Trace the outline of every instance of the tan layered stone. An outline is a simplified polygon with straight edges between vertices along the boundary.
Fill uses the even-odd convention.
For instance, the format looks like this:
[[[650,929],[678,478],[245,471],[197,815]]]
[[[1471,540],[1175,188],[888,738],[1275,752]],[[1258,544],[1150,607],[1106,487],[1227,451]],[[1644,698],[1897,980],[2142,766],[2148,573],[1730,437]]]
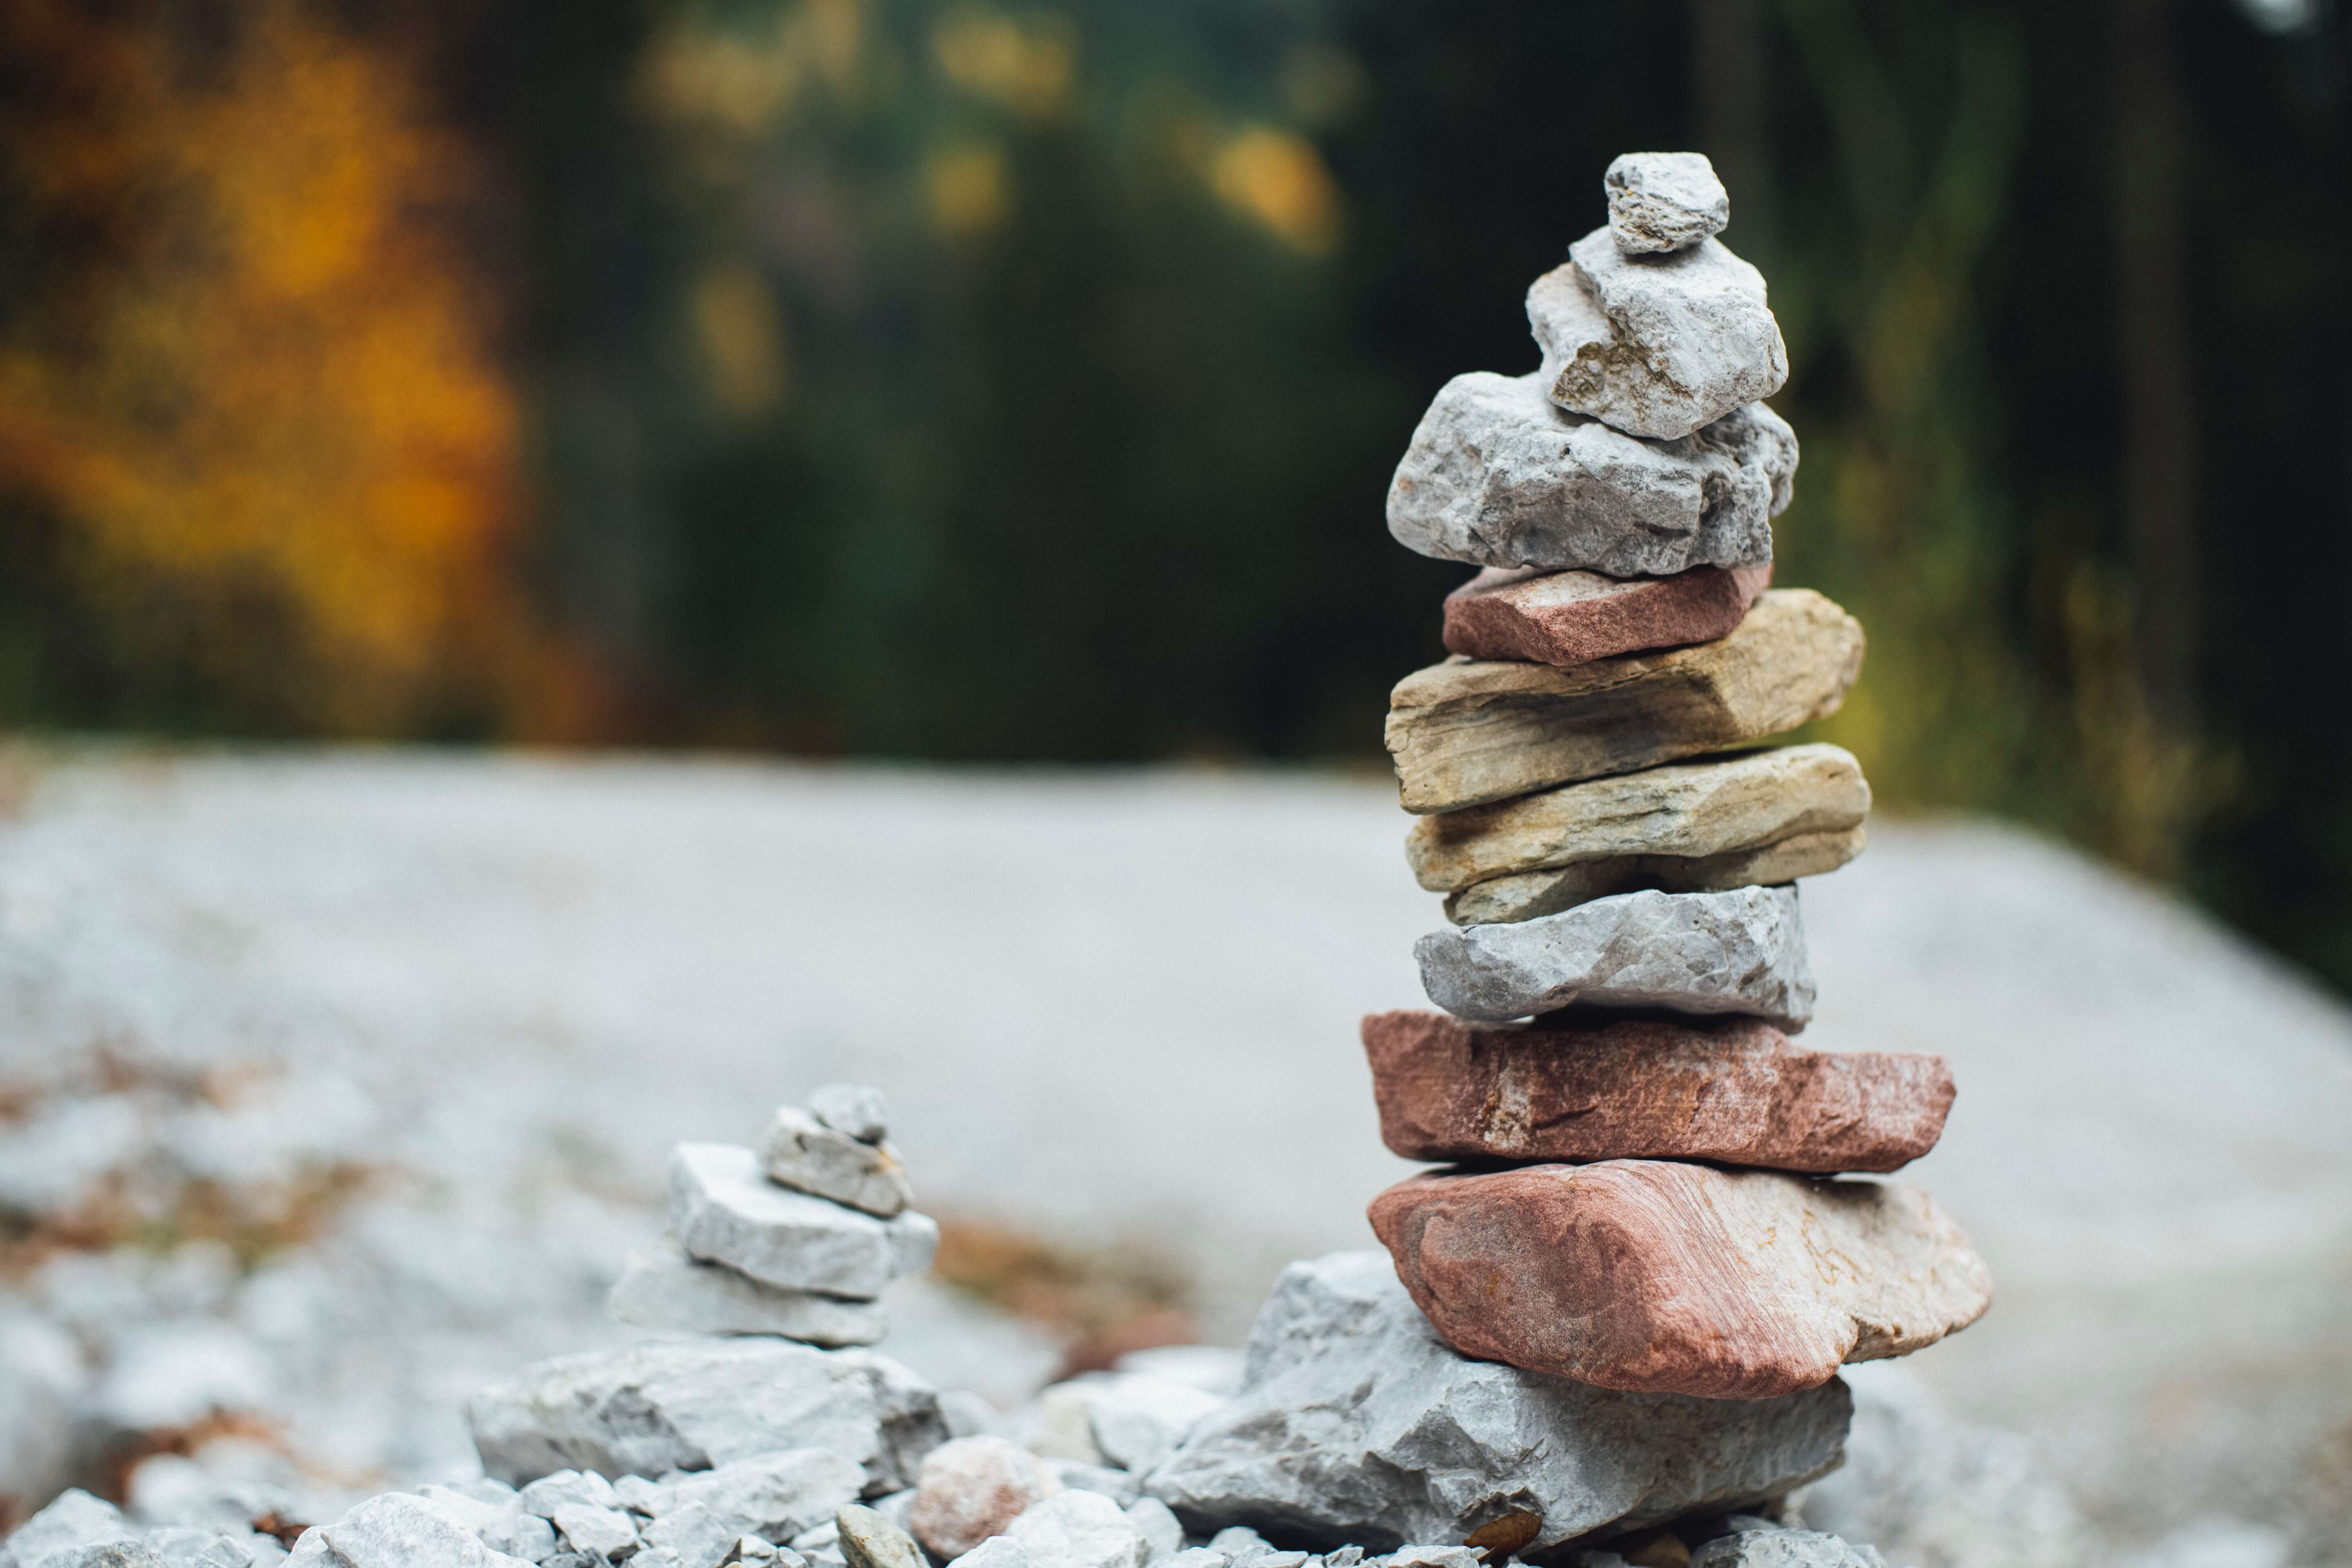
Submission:
[[[1767,750],[1580,782],[1504,802],[1423,817],[1407,833],[1407,858],[1421,885],[1431,891],[1454,892],[1501,877],[1566,868],[1591,874],[1555,880],[1551,910],[1583,900],[1559,895],[1590,887],[1585,898],[1668,882],[1643,880],[1643,870],[1658,862],[1710,861],[1687,885],[1674,878],[1671,891],[1706,890],[1767,882],[1762,879],[1726,882],[1720,879],[1738,869],[1777,869],[1758,858],[1758,853],[1793,838],[1809,840],[1799,876],[1835,868],[1835,851],[1859,852],[1859,841],[1848,837],[1868,815],[1870,794],[1856,760],[1841,747],[1819,743]]]
[[[1730,634],[1716,641],[1660,653],[1631,654],[1570,667],[1456,658],[1416,672],[1394,688],[1384,739],[1396,764],[1403,806],[1418,814],[1449,812],[1573,782],[1629,772],[1769,737],[1835,711],[1859,671],[1864,645],[1860,623],[1817,593],[1801,589],[1768,591]]]
[[[1843,1363],[1907,1354],[1969,1324],[1990,1305],[1990,1277],[1967,1239],[1923,1191],[1892,1183],[1820,1180],[1673,1162],[1622,1160],[1586,1165],[1540,1165],[1497,1173],[1424,1174],[1398,1184],[1375,1198],[1369,1214],[1405,1286],[1438,1333],[1462,1353],[1622,1391],[1730,1399],[1766,1399],[1826,1383]]]
[[[1634,651],[1672,647],[1721,638],[1735,628],[1769,583],[1769,563],[1736,569],[1703,565],[1671,576],[1617,579],[1589,571],[1488,568],[1445,597],[1442,641],[1449,652],[1480,659],[1525,660],[1565,667]]]
[[[1614,894],[1650,889],[1669,892],[1702,892],[1785,883],[1834,870],[1858,856],[1866,846],[1866,829],[1859,826],[1846,830],[1801,834],[1760,848],[1705,857],[1631,856],[1495,878],[1448,894],[1444,906],[1448,920],[1458,925],[1506,923],[1536,919]]]
[[[1744,1016],[1708,1021],[1642,1018],[1570,1009],[1528,1025],[1476,1023],[1420,1009],[1368,1015],[1361,1028],[1385,1144],[1401,1157],[1426,1161],[1591,1162],[1630,1158],[1699,1160],[1815,1173],[1893,1171],[1930,1151],[1939,1138],[1955,1090],[1942,1057],[1888,1053],[1831,1053],[1803,1050],[1767,1021]]]

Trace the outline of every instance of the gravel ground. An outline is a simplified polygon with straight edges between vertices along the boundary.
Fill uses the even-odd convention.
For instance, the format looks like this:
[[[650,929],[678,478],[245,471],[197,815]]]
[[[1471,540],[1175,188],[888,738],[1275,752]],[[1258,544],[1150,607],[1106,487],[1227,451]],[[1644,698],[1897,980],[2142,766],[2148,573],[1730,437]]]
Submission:
[[[150,1448],[234,1440],[299,1455],[310,1484],[367,1486],[464,1463],[457,1400],[525,1358],[618,1338],[595,1306],[622,1254],[657,1231],[660,1162],[679,1139],[751,1140],[772,1105],[833,1077],[883,1084],[925,1208],[1158,1258],[1193,1280],[1203,1331],[1236,1341],[1282,1261],[1369,1241],[1363,1203],[1408,1168],[1381,1149],[1354,1028],[1361,1012],[1419,1002],[1409,949],[1439,913],[1404,871],[1392,792],[1377,781],[1290,773],[962,772],[387,752],[187,754],[15,752],[0,858],[0,1209],[18,1215],[0,1289],[0,1374],[23,1417],[0,1426],[0,1491],[33,1492],[132,1432]],[[2015,1464],[2062,1482],[2116,1542],[2256,1540],[2232,1563],[2352,1556],[2352,1013],[2202,917],[2047,843],[1992,825],[1886,823],[1854,868],[1805,885],[1822,1007],[1809,1044],[1945,1052],[1962,1087],[1944,1146],[1915,1167],[1987,1253],[2003,1293],[1985,1322],[1904,1366],[1959,1417],[2022,1433]],[[889,1348],[937,1377],[1013,1399],[1055,1361],[1046,1337],[916,1281]],[[209,1410],[265,1412],[250,1432]]]

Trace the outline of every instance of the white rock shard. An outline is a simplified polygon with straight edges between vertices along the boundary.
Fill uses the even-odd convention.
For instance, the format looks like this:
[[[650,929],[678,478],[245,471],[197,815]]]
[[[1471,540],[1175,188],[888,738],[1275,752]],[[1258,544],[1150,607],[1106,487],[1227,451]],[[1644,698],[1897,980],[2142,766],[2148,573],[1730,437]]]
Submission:
[[[48,1557],[109,1542],[136,1541],[142,1532],[128,1521],[118,1508],[85,1490],[75,1487],[59,1494],[0,1543],[0,1568],[33,1568]]]
[[[1788,358],[1759,272],[1715,238],[1667,254],[1628,257],[1603,226],[1570,246],[1570,261],[1536,280],[1527,297],[1528,320],[1544,356],[1541,374],[1552,402],[1638,437],[1669,440],[1687,436],[1739,407],[1778,392],[1788,377]]]
[[[1726,1510],[1780,1494],[1836,1465],[1852,1405],[1841,1383],[1772,1400],[1728,1401],[1622,1394],[1461,1356],[1440,1342],[1401,1286],[1385,1253],[1341,1253],[1287,1268],[1251,1333],[1246,1386],[1144,1482],[1197,1533],[1235,1522],[1288,1536],[1390,1548],[1410,1542],[1455,1542],[1510,1512],[1538,1512],[1541,1526],[1520,1552],[1529,1554],[1602,1526],[1636,1527],[1705,1510]]]
[[[938,1226],[929,1216],[908,1211],[888,1221],[819,1198],[777,1187],[763,1178],[754,1152],[733,1144],[684,1143],[674,1149],[670,1170],[671,1226],[684,1251],[696,1258],[722,1264],[767,1285],[865,1300],[876,1299],[892,1279],[928,1268],[937,1243]]]
[[[719,1264],[700,1262],[663,1245],[631,1255],[607,1300],[607,1310],[617,1321],[643,1327],[707,1334],[769,1334],[828,1347],[874,1344],[884,1337],[887,1324],[887,1309],[877,1301],[853,1300],[764,1285]]]
[[[708,1468],[785,1449],[823,1448],[863,1468],[870,1495],[910,1486],[922,1457],[947,1438],[933,1389],[899,1363],[865,1349],[824,1351],[776,1339],[741,1339],[698,1342],[658,1342],[557,1358],[530,1366],[517,1382],[486,1390],[468,1403],[467,1416],[486,1472],[516,1485],[564,1469],[595,1470],[614,1479]]]
[[[689,1508],[707,1514],[726,1542],[751,1534],[772,1542],[787,1540],[834,1519],[840,1507],[856,1501],[867,1485],[863,1467],[839,1454],[815,1447],[796,1447],[730,1461],[706,1472],[689,1472],[669,1478],[642,1501],[642,1508],[658,1521]]]
[[[1605,172],[1603,181],[1609,205],[1609,228],[1617,247],[1628,254],[1675,251],[1693,246],[1724,230],[1729,220],[1729,199],[1707,156],[1696,153],[1633,153],[1617,157]]]
[[[1005,1536],[1024,1553],[1033,1568],[1144,1568],[1150,1548],[1144,1533],[1116,1500],[1097,1492],[1072,1489],[1059,1492],[1025,1510],[1005,1531]]]
[[[523,1561],[492,1551],[424,1499],[401,1493],[386,1493],[363,1501],[337,1522],[304,1532],[287,1560],[287,1568],[525,1568]]]
[[[795,1107],[779,1107],[759,1150],[761,1166],[771,1181],[886,1218],[896,1215],[907,1207],[913,1197],[903,1163],[887,1143],[864,1141]],[[864,1128],[877,1123],[850,1117],[854,1126]]]
[[[1138,1473],[1150,1469],[1178,1446],[1195,1425],[1223,1402],[1220,1397],[1188,1385],[1147,1375],[1116,1374],[1088,1380],[1082,1384],[1097,1447],[1110,1464]]]
[[[1736,408],[1677,440],[1643,440],[1591,417],[1561,411],[1547,395],[1553,378],[1542,373],[1516,377],[1478,371],[1455,377],[1443,388],[1423,418],[1393,478],[1385,506],[1389,530],[1400,542],[1423,555],[1506,568],[1587,569],[1619,577],[1673,574],[1701,564],[1737,567],[1768,563],[1773,555],[1770,520],[1788,505],[1800,450],[1790,426],[1761,403]]]
[[[1647,890],[1610,896],[1557,913],[1517,922],[1472,925],[1432,932],[1414,948],[1425,992],[1434,1005],[1462,1017],[1498,1022],[1555,1010],[1575,1003],[1622,1007],[1657,1007],[1690,1014],[1741,1013],[1758,1015],[1793,1033],[1810,1020],[1815,997],[1795,888],[1783,886],[1681,894]]]
[[[887,1099],[879,1089],[861,1084],[830,1083],[818,1087],[809,1096],[809,1110],[819,1122],[870,1145],[879,1143],[887,1136]]]
[[[1885,1568],[1885,1559],[1874,1546],[1851,1544],[1832,1533],[1776,1528],[1743,1531],[1706,1542],[1692,1553],[1690,1568]]]

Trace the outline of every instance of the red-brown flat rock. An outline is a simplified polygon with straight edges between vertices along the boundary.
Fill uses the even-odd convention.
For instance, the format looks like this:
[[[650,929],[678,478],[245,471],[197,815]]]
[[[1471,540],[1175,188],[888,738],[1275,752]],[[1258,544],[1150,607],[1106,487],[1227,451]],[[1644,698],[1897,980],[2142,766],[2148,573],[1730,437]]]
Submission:
[[[1617,579],[1589,571],[1487,568],[1445,599],[1443,642],[1450,652],[1482,659],[1507,659],[1570,666],[1634,651],[1664,648],[1716,640],[1734,631],[1770,579],[1770,564],[1741,568],[1702,567],[1664,577]]]
[[[1401,1157],[1430,1161],[1583,1162],[1630,1159],[1703,1160],[1806,1173],[1893,1172],[1933,1148],[1955,1095],[1950,1071],[1942,1057],[1888,1053],[1827,1053],[1802,1049],[1761,1018],[1737,1016],[1704,1023],[1559,1014],[1533,1025],[1484,1024],[1430,1011],[1400,1010],[1367,1016],[1360,1026],[1386,1145]]]
[[[1822,1384],[1845,1362],[1902,1355],[1969,1324],[1990,1305],[1990,1277],[1964,1236],[1923,1192],[1899,1184],[1816,1179],[1672,1162],[1632,1161],[1415,1176],[1381,1194],[1369,1214],[1405,1286],[1438,1333],[1463,1354],[1622,1391],[1730,1399],[1770,1398]]]

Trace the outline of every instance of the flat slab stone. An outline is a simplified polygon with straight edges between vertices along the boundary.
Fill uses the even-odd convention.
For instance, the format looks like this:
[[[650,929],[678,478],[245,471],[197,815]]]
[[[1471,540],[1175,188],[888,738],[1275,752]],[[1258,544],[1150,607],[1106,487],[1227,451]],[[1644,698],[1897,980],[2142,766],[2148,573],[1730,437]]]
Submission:
[[[1706,1015],[1735,1013],[1759,1016],[1794,1033],[1811,1017],[1815,995],[1794,887],[1751,887],[1726,892],[1672,894],[1648,890],[1603,898],[1556,914],[1512,923],[1472,925],[1429,933],[1414,946],[1424,991],[1435,1005],[1458,1016],[1496,1022],[1550,1012],[1576,1004]]]
[[[1779,390],[1789,376],[1788,356],[1759,272],[1714,237],[1670,253],[1626,255],[1605,225],[1571,245],[1568,262],[1535,280],[1526,300],[1529,324],[1544,356],[1540,374],[1553,403],[1639,437],[1676,440]]]
[[[1546,395],[1549,380],[1539,373],[1516,377],[1478,371],[1455,377],[1443,387],[1420,423],[1392,479],[1385,510],[1391,536],[1417,553],[1495,566],[1591,569],[1617,576],[1675,574],[1698,565],[1759,566],[1772,558],[1770,519],[1788,505],[1800,449],[1791,428],[1761,403],[1733,410],[1672,441],[1642,440],[1592,418],[1565,412]]]
[[[1764,594],[1735,630],[1718,641],[1664,652],[1626,655],[1565,668],[1518,662],[1453,659],[1414,673],[1394,687],[1385,732],[1405,809],[1419,814],[1457,810],[1583,779],[1615,774],[1764,739],[1835,711],[1860,670],[1864,641],[1859,622],[1811,589],[1776,589]]]
[[[1615,894],[1647,889],[1678,893],[1729,890],[1739,887],[1778,885],[1833,871],[1857,858],[1867,845],[1867,829],[1859,826],[1848,829],[1797,834],[1761,847],[1701,857],[1628,856],[1489,879],[1445,896],[1445,917],[1457,925],[1499,923],[1538,918]]]
[[[878,1302],[848,1300],[764,1285],[723,1266],[689,1258],[670,1247],[645,1248],[631,1257],[607,1299],[607,1311],[619,1321],[646,1328],[706,1334],[768,1334],[828,1347],[871,1344],[882,1339],[887,1328],[887,1310]]]
[[[1143,1479],[1146,1490],[1167,1503],[1197,1536],[1244,1524],[1283,1544],[1391,1549],[1408,1542],[1456,1542],[1511,1515],[1535,1512],[1538,1523],[1518,1550],[1528,1555],[1603,1526],[1639,1527],[1703,1510],[1731,1510],[1783,1492],[1840,1463],[1852,1401],[1838,1382],[1782,1399],[1729,1402],[1621,1393],[1462,1355],[1443,1342],[1400,1284],[1390,1258],[1378,1252],[1349,1252],[1289,1266],[1250,1332],[1244,1387]]]
[[[698,1342],[660,1342],[556,1358],[530,1365],[515,1382],[485,1390],[467,1403],[467,1418],[486,1474],[516,1487],[566,1469],[600,1472],[609,1479],[706,1469],[787,1449],[824,1448],[864,1468],[869,1496],[911,1487],[922,1458],[949,1436],[934,1389],[900,1363],[864,1348],[827,1351],[776,1339],[744,1338]]]
[[[1734,569],[1705,566],[1667,576],[1620,579],[1588,571],[1487,568],[1444,599],[1443,641],[1448,651],[1472,658],[1521,660],[1565,667],[1621,654],[1712,641],[1734,630],[1770,580],[1769,563]]]
[[[937,1223],[911,1210],[887,1220],[767,1182],[752,1150],[732,1145],[686,1142],[674,1149],[670,1169],[671,1226],[683,1250],[695,1258],[722,1264],[767,1285],[863,1300],[876,1299],[892,1279],[928,1268],[937,1243]]]
[[[1706,155],[1695,153],[1634,153],[1622,155],[1611,163],[1603,179],[1609,207],[1609,231],[1618,248],[1630,255],[1679,250],[1696,244],[1722,231],[1729,222],[1729,198]]]
[[[1863,825],[1872,798],[1857,761],[1840,746],[1816,743],[1755,751],[1575,783],[1502,802],[1418,818],[1407,835],[1407,859],[1423,889],[1449,893],[1499,876],[1634,858],[1696,858],[1759,850],[1794,837],[1843,833]]]
[[[1368,1015],[1360,1026],[1386,1147],[1403,1158],[1424,1161],[1589,1162],[1624,1159],[1696,1160],[1816,1173],[1894,1171],[1930,1151],[1939,1139],[1956,1089],[1945,1058],[1923,1054],[1816,1052],[1801,1048],[1763,1020],[1737,1016],[1699,1023],[1585,1014],[1573,1009],[1525,1025],[1476,1023],[1417,1009]]]
[[[1464,1352],[1612,1389],[1737,1400],[1778,1396],[1827,1384],[1843,1363],[1906,1354],[1972,1323],[1990,1304],[1990,1277],[1967,1239],[1923,1191],[1894,1183],[1820,1180],[1665,1161],[1622,1160],[1585,1165],[1549,1164],[1496,1173],[1422,1174],[1375,1198],[1369,1215],[1407,1289],[1440,1334]]]
[[[899,1215],[912,1200],[912,1192],[905,1168],[894,1149],[885,1142],[865,1141],[796,1107],[779,1107],[759,1149],[761,1170],[772,1182],[886,1218]]]

